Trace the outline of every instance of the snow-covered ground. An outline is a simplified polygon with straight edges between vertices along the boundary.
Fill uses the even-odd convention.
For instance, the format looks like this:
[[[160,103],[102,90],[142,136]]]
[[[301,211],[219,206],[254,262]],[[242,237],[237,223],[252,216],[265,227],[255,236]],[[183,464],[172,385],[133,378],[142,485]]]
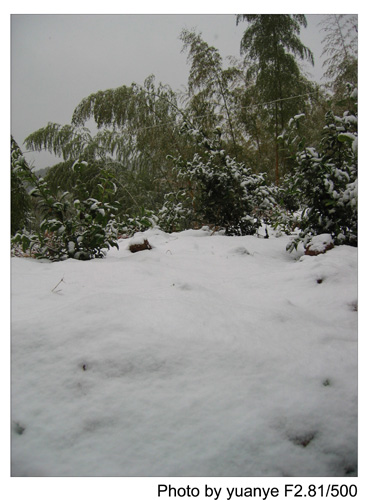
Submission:
[[[315,257],[285,251],[289,236],[277,238],[270,231],[270,238],[228,237],[201,230],[167,234],[157,229],[144,233],[153,249],[132,254],[128,249],[130,240],[120,240],[120,250],[112,249],[105,259],[85,262],[71,260],[55,263],[15,257],[11,260],[12,294],[12,475],[17,476],[352,476],[357,475],[357,249],[343,245]]]

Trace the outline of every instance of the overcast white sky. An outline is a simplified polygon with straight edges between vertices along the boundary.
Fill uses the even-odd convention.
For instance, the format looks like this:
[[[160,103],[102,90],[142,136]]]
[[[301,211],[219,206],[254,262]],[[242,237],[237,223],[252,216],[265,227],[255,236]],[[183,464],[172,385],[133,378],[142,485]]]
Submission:
[[[189,68],[185,53],[181,53],[182,45],[178,37],[183,28],[195,28],[202,33],[204,40],[218,49],[224,59],[228,56],[240,57],[240,40],[247,25],[243,22],[236,26],[236,19],[234,14],[222,15],[211,14],[197,15],[180,14],[98,15],[31,15],[17,14],[11,16],[11,132],[21,148],[26,136],[50,122],[64,124],[69,123],[74,109],[83,98],[96,91],[130,84],[134,82],[141,84],[147,76],[154,73],[157,82],[168,84],[176,91],[186,85]],[[323,33],[318,25],[323,15],[307,15],[308,27],[302,30],[301,39],[314,53],[316,63],[314,68],[309,64],[306,68],[317,82],[323,74],[321,58]],[[26,157],[38,167],[46,166],[51,158],[47,155],[41,156],[32,153]]]

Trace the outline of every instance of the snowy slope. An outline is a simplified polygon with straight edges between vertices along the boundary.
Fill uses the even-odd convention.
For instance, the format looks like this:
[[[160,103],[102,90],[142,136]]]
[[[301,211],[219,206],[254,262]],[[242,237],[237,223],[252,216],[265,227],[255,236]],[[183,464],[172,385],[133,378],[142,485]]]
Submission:
[[[112,249],[105,259],[85,262],[70,260],[54,263],[12,257],[12,475],[19,476],[339,476],[357,474],[357,249],[345,246],[337,247],[324,254],[312,257],[284,251],[289,238],[227,237],[202,230],[170,234],[153,229],[144,233],[154,249],[133,254],[128,250],[129,240],[120,240],[120,250]]]

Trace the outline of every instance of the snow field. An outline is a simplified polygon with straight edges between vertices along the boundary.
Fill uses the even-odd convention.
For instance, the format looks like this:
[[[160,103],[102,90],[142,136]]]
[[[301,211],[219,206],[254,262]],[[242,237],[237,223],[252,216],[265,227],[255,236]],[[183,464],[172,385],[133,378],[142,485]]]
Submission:
[[[202,230],[168,234],[156,229],[143,233],[154,249],[131,254],[128,249],[131,240],[120,240],[120,250],[111,249],[105,259],[83,262],[72,259],[58,263],[12,258],[12,475],[17,476],[334,476],[357,475],[357,249],[343,245],[315,257],[285,251],[288,237],[227,237]]]

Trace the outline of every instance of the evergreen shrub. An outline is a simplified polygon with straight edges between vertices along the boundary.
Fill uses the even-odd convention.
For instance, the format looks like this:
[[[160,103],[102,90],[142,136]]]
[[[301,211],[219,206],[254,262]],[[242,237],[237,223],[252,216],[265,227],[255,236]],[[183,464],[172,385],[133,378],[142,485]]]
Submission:
[[[177,191],[168,194],[164,204],[158,216],[158,224],[164,229],[174,228],[182,230],[192,226],[205,225],[214,226],[225,230],[226,235],[248,235],[255,234],[262,221],[262,213],[272,208],[274,201],[271,190],[266,184],[264,174],[253,174],[244,164],[238,162],[225,153],[218,140],[211,141],[203,137],[201,132],[191,129],[191,133],[201,139],[200,145],[203,150],[203,154],[195,153],[191,161],[184,161],[181,157],[173,158],[174,166],[181,184]]]
[[[288,250],[293,251],[301,241],[306,245],[314,235],[328,233],[333,237],[335,245],[342,244],[357,246],[357,199],[358,195],[357,184],[357,91],[350,89],[351,109],[345,112],[342,117],[336,116],[330,110],[325,117],[325,124],[320,142],[317,148],[311,147],[306,147],[303,141],[299,142],[299,147],[294,157],[295,166],[292,173],[285,182],[284,189],[290,198],[298,201],[301,214],[298,224],[301,230],[300,234],[289,244]],[[298,120],[292,119],[289,124],[289,129],[283,138],[286,144],[294,144],[297,133]]]
[[[24,162],[19,164],[15,172],[18,176],[32,186],[30,193],[37,201],[42,217],[39,227],[28,230],[24,229],[16,233],[12,239],[12,246],[21,246],[23,252],[29,251],[35,257],[53,260],[62,260],[68,258],[87,260],[97,257],[103,257],[109,247],[118,247],[119,224],[115,216],[117,209],[116,203],[112,199],[116,188],[108,171],[102,171],[97,186],[98,198],[91,198],[84,182],[85,172],[88,168],[88,163],[76,161],[72,169],[77,175],[76,185],[72,192],[66,191],[61,194],[56,195],[52,193],[46,181],[42,178],[38,178],[32,169]]]

